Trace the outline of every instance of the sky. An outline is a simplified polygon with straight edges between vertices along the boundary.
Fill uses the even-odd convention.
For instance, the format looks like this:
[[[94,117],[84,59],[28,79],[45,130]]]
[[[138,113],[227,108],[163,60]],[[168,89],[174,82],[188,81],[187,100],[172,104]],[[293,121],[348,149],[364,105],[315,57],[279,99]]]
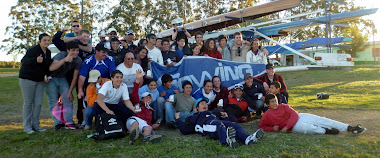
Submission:
[[[364,6],[367,8],[379,8],[379,10],[375,13],[377,14],[369,15],[365,16],[365,19],[370,19],[374,21],[375,25],[375,26],[378,31],[378,32],[373,39],[373,35],[369,36],[369,41],[373,41],[374,38],[376,42],[377,41],[380,41],[380,0],[355,0],[354,3],[359,5]],[[5,44],[1,42],[2,41],[7,37],[10,35],[5,35],[5,28],[11,24],[11,19],[8,17],[11,7],[17,4],[17,0],[7,0],[7,3],[2,3],[0,6],[0,22],[1,20],[0,26],[0,45],[1,45]],[[0,61],[12,61],[13,59],[14,58],[10,55],[6,55],[6,52],[2,52],[0,49]],[[17,61],[20,61],[23,55],[19,55]]]

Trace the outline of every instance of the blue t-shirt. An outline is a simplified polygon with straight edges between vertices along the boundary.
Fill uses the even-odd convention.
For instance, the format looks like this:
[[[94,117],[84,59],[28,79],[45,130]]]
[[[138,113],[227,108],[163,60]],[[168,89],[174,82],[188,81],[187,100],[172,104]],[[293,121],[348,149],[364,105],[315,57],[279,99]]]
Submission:
[[[161,86],[157,88],[160,94],[163,90],[164,92],[165,90],[166,94],[167,95],[163,96],[165,100],[169,98],[169,96],[173,94],[173,95],[175,94],[174,90],[179,90],[179,89],[178,87],[174,85],[170,88],[169,89],[165,89],[163,85],[161,85]]]
[[[85,77],[88,78],[88,74],[91,70],[96,69],[100,71],[102,79],[103,78],[110,78],[110,75],[112,71],[116,70],[115,63],[112,57],[107,55],[105,59],[101,61],[97,61],[95,58],[95,54],[90,56],[89,56],[83,61],[79,74],[80,75]]]
[[[180,57],[180,59],[182,59],[184,55],[184,49],[180,50],[177,46],[176,51]]]
[[[67,37],[75,37],[75,34],[73,33],[68,33],[64,36]],[[88,44],[92,44],[91,39],[90,39],[88,43]],[[76,39],[75,42],[79,42],[80,41]]]

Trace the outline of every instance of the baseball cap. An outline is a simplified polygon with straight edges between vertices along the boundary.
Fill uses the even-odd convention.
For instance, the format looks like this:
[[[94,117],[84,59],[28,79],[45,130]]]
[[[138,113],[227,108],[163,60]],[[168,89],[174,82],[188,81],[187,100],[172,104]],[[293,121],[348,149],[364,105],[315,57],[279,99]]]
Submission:
[[[269,63],[266,65],[266,69],[273,68],[274,68],[273,64]]]
[[[241,84],[235,84],[234,88],[232,89],[239,89],[243,90],[243,85]]]
[[[108,51],[108,50],[104,43],[105,42],[100,42],[102,43],[97,44],[95,48],[95,50],[100,51],[101,50],[109,52]]]
[[[99,36],[104,37],[106,37],[105,32],[106,31],[102,30],[101,31],[99,34]]]
[[[140,97],[140,99],[141,99],[149,95],[152,97],[153,95],[152,94],[148,92],[144,92]]]
[[[116,29],[114,28],[109,28],[107,31],[108,34],[112,33],[110,32],[114,32],[118,33]]]
[[[101,75],[99,70],[93,69],[95,70],[91,70],[89,73],[89,75],[88,82],[92,83],[90,82],[96,82]]]
[[[131,30],[127,30],[125,33],[125,35],[133,34],[134,36],[134,32]]]
[[[208,104],[209,100],[210,99],[203,97],[205,98],[201,98],[197,99],[195,103],[196,107],[198,107],[199,103],[202,101],[206,101]]]
[[[250,77],[254,77],[250,74],[252,73],[248,73],[244,74],[244,80],[245,80]]]

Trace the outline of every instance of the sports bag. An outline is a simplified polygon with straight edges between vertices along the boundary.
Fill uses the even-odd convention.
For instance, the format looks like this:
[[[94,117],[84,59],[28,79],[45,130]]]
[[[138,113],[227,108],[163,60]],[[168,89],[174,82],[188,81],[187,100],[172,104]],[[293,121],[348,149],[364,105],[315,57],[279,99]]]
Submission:
[[[115,138],[119,138],[124,137],[126,133],[124,129],[123,128],[121,121],[118,120],[116,115],[106,114],[108,113],[103,113],[96,116],[96,124],[95,129],[96,127],[96,132],[94,136],[92,137],[95,139],[99,139],[103,140]]]

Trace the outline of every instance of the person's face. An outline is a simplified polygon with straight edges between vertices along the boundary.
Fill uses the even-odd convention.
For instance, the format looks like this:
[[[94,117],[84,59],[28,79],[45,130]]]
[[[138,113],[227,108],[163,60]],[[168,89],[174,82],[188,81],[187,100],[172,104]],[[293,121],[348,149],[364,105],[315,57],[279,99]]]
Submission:
[[[276,98],[271,99],[269,100],[269,104],[268,105],[270,109],[277,109],[278,107],[278,102]]]
[[[222,39],[219,41],[219,45],[222,47],[225,47],[227,43],[227,40],[226,39]]]
[[[215,48],[215,41],[211,40],[209,43],[209,49],[211,50]]]
[[[101,77],[99,76],[96,82],[97,83],[101,83]]]
[[[140,59],[144,59],[147,55],[147,50],[146,49],[142,49],[138,54],[138,55]]]
[[[253,77],[248,77],[248,78],[244,80],[245,84],[249,87],[251,87],[253,83]]]
[[[198,112],[208,111],[206,110],[208,110],[208,106],[206,101],[201,101],[197,107]]]
[[[176,29],[178,26],[175,24],[173,24],[173,27]]]
[[[274,95],[278,93],[280,89],[279,87],[278,89],[273,85],[271,85],[269,89],[269,93],[274,94]]]
[[[212,91],[213,87],[213,86],[211,82],[207,82],[205,86],[204,87],[205,93],[208,94]]]
[[[274,76],[275,71],[274,68],[268,68],[270,69],[266,69],[266,74],[267,72],[268,76]]]
[[[149,90],[150,88],[150,91],[155,91],[157,87],[157,83],[153,81],[154,82],[150,82],[148,85]]]
[[[133,66],[134,59],[134,55],[132,53],[128,53],[125,55],[124,62],[129,66]]]
[[[259,47],[259,42],[255,40],[255,42],[254,40],[251,44],[253,45],[251,45],[253,50],[256,51]]]
[[[178,43],[178,46],[183,47],[185,46],[185,40],[184,39],[180,39],[177,43]]]
[[[161,39],[157,39],[156,42],[156,46],[157,48],[161,48],[162,46],[161,42],[163,41]]]
[[[115,42],[111,42],[111,46],[112,50],[117,50],[120,44],[118,41],[113,41]]]
[[[116,75],[112,78],[111,79],[112,81],[115,85],[120,86],[122,84],[123,76],[122,74],[119,73],[115,74]]]
[[[99,36],[100,41],[105,41],[107,39],[103,36]]]
[[[217,88],[220,88],[221,82],[219,77],[215,77],[213,80],[213,86]]]
[[[99,51],[97,50],[95,55],[101,60],[104,60],[106,58],[107,52],[108,51],[101,50]]]
[[[110,32],[108,35],[109,39],[111,39],[115,37],[117,38],[117,33],[114,31]]]
[[[134,34],[127,34],[129,35],[125,35],[125,38],[127,42],[132,42],[134,38]]]
[[[41,47],[47,48],[51,43],[50,36],[44,36],[39,42]]]
[[[168,81],[170,82],[164,83],[164,85],[168,90],[168,88],[172,88],[173,81]]]
[[[241,98],[243,93],[243,90],[239,88],[237,89],[235,89],[234,92],[236,98]]]
[[[146,46],[147,44],[147,40],[144,40],[143,42],[143,46]]]
[[[166,51],[170,50],[170,43],[168,42],[164,42],[163,45],[163,50]]]
[[[82,35],[81,33],[82,37],[80,41],[81,43],[86,44],[89,42],[90,36],[90,35],[86,33],[82,33]]]
[[[202,44],[203,39],[203,35],[197,35],[195,40],[196,40],[197,45],[198,44]]]
[[[190,85],[186,85],[185,87],[184,85],[183,92],[184,90],[184,94],[189,95],[191,94],[192,90],[192,86]]]
[[[77,33],[82,29],[81,26],[79,22],[73,22],[71,25],[71,30],[75,33]]]
[[[152,103],[152,99],[151,95],[149,95],[147,96],[142,98],[142,101],[145,103]]]
[[[151,36],[153,37],[148,38],[148,42],[154,45],[156,44],[156,36]]]
[[[193,55],[199,55],[200,53],[200,49],[197,45],[192,51],[193,51]]]
[[[240,35],[235,35],[234,39],[235,43],[239,45],[242,44],[242,36]]]
[[[71,57],[76,58],[78,56],[79,52],[79,48],[72,48],[67,50],[68,55],[73,56]]]

